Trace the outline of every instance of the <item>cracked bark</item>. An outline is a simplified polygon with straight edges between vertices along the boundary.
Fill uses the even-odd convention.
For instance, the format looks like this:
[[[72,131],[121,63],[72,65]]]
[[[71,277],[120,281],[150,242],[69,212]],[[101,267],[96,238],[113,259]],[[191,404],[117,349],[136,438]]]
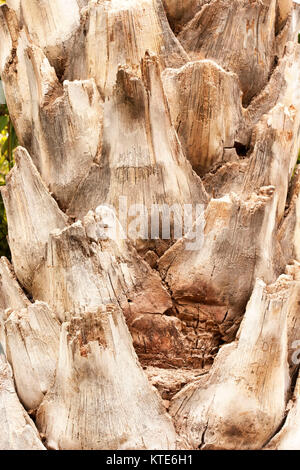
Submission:
[[[224,449],[298,448],[299,380],[293,391],[300,331],[299,291],[299,170],[296,166],[300,144],[300,61],[297,34],[300,27],[300,9],[289,0],[187,0],[96,0],[11,0],[0,8],[0,71],[10,113],[20,145],[15,154],[15,165],[1,190],[7,213],[12,265],[4,258],[0,260],[0,413],[5,421],[0,431],[0,449],[91,449]],[[161,231],[148,233],[152,204],[174,208],[168,240]],[[199,207],[192,231],[179,234],[184,204]],[[132,203],[144,208],[138,223],[124,217]],[[127,199],[127,208],[119,205],[119,195]],[[157,214],[156,230],[164,218]]]

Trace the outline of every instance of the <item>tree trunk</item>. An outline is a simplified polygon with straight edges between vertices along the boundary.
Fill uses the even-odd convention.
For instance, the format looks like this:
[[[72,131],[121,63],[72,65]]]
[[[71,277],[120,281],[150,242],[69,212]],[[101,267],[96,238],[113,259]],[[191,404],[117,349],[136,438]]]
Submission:
[[[300,173],[297,162],[300,145],[300,46],[297,42],[300,25],[300,8],[290,0],[187,0],[11,0],[0,7],[0,73],[10,114],[21,146],[15,152],[15,163],[1,192],[6,209],[12,264],[3,257],[0,262],[0,411],[4,423],[0,431],[0,449],[300,449],[300,384],[299,369],[300,327]]]

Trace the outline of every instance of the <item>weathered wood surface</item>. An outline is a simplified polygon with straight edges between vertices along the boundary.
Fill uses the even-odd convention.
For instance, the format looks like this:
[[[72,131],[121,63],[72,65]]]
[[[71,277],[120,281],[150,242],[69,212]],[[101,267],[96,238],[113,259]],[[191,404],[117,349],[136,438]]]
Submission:
[[[217,163],[231,158],[232,153],[225,150],[234,149],[236,135],[244,119],[241,98],[241,92],[238,78],[235,74],[227,72],[210,59],[201,61],[191,62],[179,69],[166,69],[163,75],[163,81],[171,112],[173,123],[187,155],[195,171],[200,174],[204,174]]]
[[[5,258],[0,261],[0,334],[1,352],[0,381],[0,412],[5,417],[0,432],[0,449],[44,449],[37,428],[49,449],[166,449],[183,448],[223,449],[298,448],[299,380],[293,391],[298,365],[300,333],[299,171],[296,167],[300,142],[300,51],[296,38],[300,27],[300,8],[288,0],[192,0],[184,1],[163,0],[11,0],[0,8],[0,72],[10,113],[20,145],[2,194],[6,209],[13,268]],[[151,230],[151,209],[156,204],[175,211],[168,234]],[[185,204],[199,208],[190,233],[179,233]],[[132,206],[141,210],[139,219],[132,224]],[[155,230],[163,223],[164,210],[155,222]],[[154,382],[165,403],[150,384]],[[24,409],[36,420],[37,429]],[[140,364],[148,370],[146,378]]]
[[[45,247],[49,234],[52,230],[65,227],[67,223],[67,218],[59,208],[57,204],[48,191],[42,180],[29,155],[25,149],[19,148],[15,153],[16,165],[6,179],[6,186],[1,189],[1,192],[5,205],[9,222],[8,233],[12,257],[17,277],[24,287],[30,291],[34,272],[44,257]]]
[[[120,309],[114,306],[105,306],[80,316],[76,316],[62,326],[58,367],[54,383],[38,410],[37,418],[38,426],[46,436],[47,446],[52,449],[172,449],[176,448],[176,434],[170,417],[168,416],[158,392],[152,388],[136,358],[129,332]]]
[[[289,384],[287,354],[287,298],[284,280],[279,279],[275,285],[269,288],[261,281],[257,281],[247,308],[237,341],[222,347],[209,374],[189,385],[173,398],[170,411],[175,421],[178,432],[185,437],[193,448],[210,449],[259,449],[271,438],[281,423],[284,416],[286,396]]]
[[[6,339],[6,352],[8,360],[12,367],[17,391],[19,397],[26,409],[30,410],[34,410],[38,407],[53,381],[58,355],[59,346],[60,324],[47,305],[39,302],[38,302],[25,309],[13,311],[8,317],[4,324]]]
[[[211,58],[221,65],[236,73],[239,77],[243,93],[243,103],[248,104],[255,95],[266,85],[274,63],[276,51],[276,38],[275,34],[276,18],[276,0],[258,1],[251,2],[243,0],[222,0],[211,2],[203,6],[193,19],[181,32],[179,36],[180,41],[192,59]],[[282,14],[281,21],[285,19],[292,5]]]

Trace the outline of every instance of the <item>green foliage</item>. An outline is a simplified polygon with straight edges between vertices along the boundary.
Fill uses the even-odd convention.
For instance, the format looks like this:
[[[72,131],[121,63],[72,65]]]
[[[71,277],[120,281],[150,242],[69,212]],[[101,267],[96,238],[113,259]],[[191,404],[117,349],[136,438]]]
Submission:
[[[10,252],[7,240],[7,223],[5,211],[3,201],[1,195],[0,197],[0,255],[2,256],[6,256],[9,260],[10,258]]]
[[[6,176],[12,167],[14,162],[13,155],[14,148],[17,146],[17,137],[10,118],[6,104],[0,104],[0,186],[5,185],[5,180]],[[10,252],[7,240],[7,221],[3,201],[0,194],[0,256],[5,256],[10,258]]]

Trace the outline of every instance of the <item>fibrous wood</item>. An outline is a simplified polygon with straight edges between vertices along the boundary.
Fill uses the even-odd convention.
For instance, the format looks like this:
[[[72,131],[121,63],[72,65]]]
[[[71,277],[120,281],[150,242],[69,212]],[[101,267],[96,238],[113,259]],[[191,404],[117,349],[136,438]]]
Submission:
[[[2,426],[2,430],[0,436],[0,448],[3,450],[46,450],[41,441],[37,430],[34,424],[20,403],[14,387],[14,383],[11,369],[0,346],[0,413]]]
[[[12,257],[17,277],[24,287],[30,290],[34,272],[44,257],[45,245],[48,240],[49,234],[52,230],[65,227],[67,223],[67,217],[60,210],[57,204],[48,191],[42,180],[29,155],[25,149],[19,148],[15,153],[16,164],[7,178],[6,186],[1,191],[9,221],[8,233]]]
[[[169,22],[174,32],[177,33],[191,20],[200,9],[203,5],[210,2],[210,0],[163,0],[163,4],[165,8]]]
[[[237,341],[222,347],[209,374],[189,385],[173,398],[170,411],[175,421],[178,432],[186,437],[193,448],[212,449],[260,449],[276,431],[284,416],[286,395],[289,383],[287,356],[287,304],[286,289],[279,278],[274,293],[272,288],[268,289],[262,281],[257,281],[247,308]]]
[[[0,413],[3,417],[0,432],[0,449],[132,449],[274,449],[299,448],[299,380],[300,332],[299,169],[297,165],[300,143],[300,47],[298,43],[300,8],[290,0],[66,0],[10,0],[0,7],[0,74],[12,123],[20,146],[14,153],[14,164],[1,191],[6,211],[12,265],[2,257],[0,264]]]
[[[265,448],[267,450],[298,450],[300,442],[299,429],[299,378],[298,378],[292,399],[289,403],[287,413],[287,417],[285,422],[279,432],[275,436],[267,445]]]
[[[19,397],[26,409],[31,410],[36,410],[53,381],[58,355],[59,344],[60,324],[47,305],[39,302],[38,302],[24,309],[15,310],[10,314],[4,324],[6,339],[6,352],[8,360],[12,367],[17,391]]]
[[[269,75],[274,64],[275,48],[276,0],[258,1],[251,2],[243,0],[217,0],[203,6],[190,23],[180,32],[179,39],[192,59],[207,58],[213,59],[225,68],[237,73],[240,80],[243,93],[243,102],[247,104],[267,83]]]
[[[0,301],[0,307],[2,310],[11,309],[20,309],[24,308],[29,305],[29,301],[25,295],[17,281],[15,274],[11,265],[8,260],[3,256],[0,261],[0,294],[1,292]]]
[[[254,194],[246,201],[242,201],[233,193],[222,198],[211,200],[204,214],[204,220],[198,219],[195,226],[202,224],[204,230],[203,239],[199,250],[189,251],[187,247],[188,240],[183,238],[170,248],[159,261],[159,269],[163,278],[170,288],[176,301],[189,300],[198,304],[201,310],[207,313],[223,333],[228,334],[238,321],[243,311],[253,287],[252,282],[258,276],[264,274],[266,281],[270,281],[274,277],[277,269],[274,257],[276,250],[276,243],[273,238],[273,229],[275,222],[274,206],[275,202],[273,195],[275,187],[266,187],[261,189],[259,194]],[[218,262],[221,255],[222,263]],[[227,277],[230,269],[231,275]]]
[[[238,77],[234,74],[225,71],[214,62],[209,60],[191,62],[179,69],[168,69],[164,72],[163,80],[170,107],[173,122],[187,155],[195,171],[201,174],[205,173],[217,163],[229,159],[231,154],[225,150],[234,148],[236,135],[243,119],[243,112],[241,100],[241,92]]]
[[[185,157],[175,130],[172,125],[168,107],[161,80],[159,63],[156,57],[146,54],[142,61],[142,79],[138,78],[135,74],[125,68],[120,68],[116,77],[116,83],[112,97],[104,103],[104,121],[102,153],[98,165],[93,165],[74,197],[68,213],[83,216],[89,208],[95,208],[101,203],[109,204],[118,209],[120,193],[126,199],[128,206],[143,204],[150,214],[151,204],[166,204],[170,207],[176,204],[180,207],[174,219],[179,219],[183,204],[206,204],[207,196],[201,181],[193,172]],[[142,238],[152,238],[150,233],[142,233]],[[128,227],[124,225],[123,230],[127,231]]]
[[[48,302],[63,322],[67,314],[76,314],[85,312],[104,304],[118,303],[130,313],[141,312],[143,308],[146,313],[164,313],[171,305],[171,300],[167,290],[163,287],[159,276],[140,258],[129,242],[116,233],[116,239],[108,238],[109,233],[106,227],[110,222],[113,230],[113,225],[107,214],[107,209],[99,207],[95,213],[91,212],[84,218],[83,222],[79,221],[61,231],[56,230],[50,234],[45,258],[34,274],[32,289],[33,297]],[[122,230],[117,220],[117,232]]]
[[[81,28],[77,34],[75,48],[76,58],[70,56],[66,66],[65,77],[69,79],[96,77],[96,83],[105,95],[109,95],[115,82],[119,64],[127,65],[138,71],[140,70],[140,62],[147,51],[151,51],[160,57],[161,66],[179,66],[188,61],[188,55],[172,33],[165,14],[161,0],[112,0],[110,1],[90,2],[82,16]],[[94,47],[96,42],[99,47]]]
[[[122,313],[117,306],[105,306],[80,316],[76,316],[68,323],[63,324],[60,343],[59,361],[54,384],[39,408],[37,418],[38,426],[46,436],[48,448],[58,449],[174,449],[176,445],[176,434],[172,423],[157,392],[152,388],[138,363]]]

